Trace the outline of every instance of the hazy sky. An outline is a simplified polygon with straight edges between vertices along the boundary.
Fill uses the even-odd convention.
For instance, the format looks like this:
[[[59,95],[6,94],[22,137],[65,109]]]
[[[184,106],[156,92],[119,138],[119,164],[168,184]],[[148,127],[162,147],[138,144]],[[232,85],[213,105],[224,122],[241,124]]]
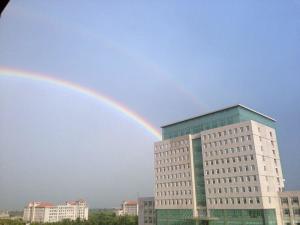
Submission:
[[[0,66],[43,73],[95,89],[120,102],[146,119],[156,127],[172,122],[237,103],[241,103],[277,119],[277,129],[283,169],[287,190],[300,189],[300,132],[300,0],[198,1],[106,1],[92,0],[88,1],[70,0],[11,0],[0,20]],[[30,200],[45,200],[57,203],[70,199],[85,198],[91,207],[110,207],[119,206],[121,200],[153,195],[153,142],[158,140],[144,128],[123,114],[96,100],[72,91],[43,82],[0,76],[0,209],[21,209]]]

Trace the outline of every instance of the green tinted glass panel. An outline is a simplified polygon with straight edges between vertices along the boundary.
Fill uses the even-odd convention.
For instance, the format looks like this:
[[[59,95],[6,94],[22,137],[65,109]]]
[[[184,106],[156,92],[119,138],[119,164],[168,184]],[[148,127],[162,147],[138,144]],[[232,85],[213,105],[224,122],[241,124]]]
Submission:
[[[228,210],[215,209],[217,210],[210,210],[210,214],[212,219],[209,224],[212,225],[234,225],[232,224],[241,225],[277,225],[275,210],[276,209],[250,209],[244,210],[240,209]]]
[[[157,225],[194,225],[193,220],[192,222],[193,214],[193,213],[191,209],[157,209],[156,211],[156,215]]]
[[[205,207],[206,205],[205,185],[204,180],[203,160],[202,155],[202,148],[201,139],[194,139],[192,144],[193,150],[194,165],[195,169],[194,168],[195,175],[194,173],[195,179],[196,198],[197,206],[201,206]]]
[[[275,128],[275,122],[272,120],[262,115],[241,106],[237,106],[229,108],[201,116],[167,126],[163,127],[162,131],[163,139],[168,139],[188,134],[193,134],[201,132],[201,131],[223,126],[241,122],[246,121],[253,120],[271,127]]]

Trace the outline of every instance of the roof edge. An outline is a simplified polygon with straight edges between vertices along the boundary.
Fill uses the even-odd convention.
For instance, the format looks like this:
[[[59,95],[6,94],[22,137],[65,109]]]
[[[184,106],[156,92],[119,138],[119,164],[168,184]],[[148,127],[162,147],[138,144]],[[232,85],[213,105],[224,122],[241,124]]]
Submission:
[[[211,111],[206,113],[201,114],[197,116],[194,116],[190,118],[182,120],[168,124],[161,126],[161,128],[165,128],[174,125],[191,120],[204,116],[215,113],[229,109],[236,107],[241,107],[248,110],[260,115],[275,122],[277,121],[273,118],[257,111],[250,108],[241,104],[234,104],[220,109]]]

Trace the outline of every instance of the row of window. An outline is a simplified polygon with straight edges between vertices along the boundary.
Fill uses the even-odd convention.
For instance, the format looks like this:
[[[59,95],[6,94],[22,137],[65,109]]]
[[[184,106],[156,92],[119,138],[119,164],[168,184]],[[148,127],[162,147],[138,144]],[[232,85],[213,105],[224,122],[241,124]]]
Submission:
[[[255,204],[260,204],[260,202],[261,202],[259,197],[252,197],[248,198],[245,197],[241,198],[209,198],[208,200],[209,204],[213,204],[217,205],[222,204]]]
[[[185,147],[183,148],[179,148],[166,151],[162,152],[155,153],[155,158],[166,156],[177,155],[175,154],[184,153],[188,153],[189,151],[189,147]]]
[[[173,147],[177,147],[183,145],[187,145],[189,143],[188,140],[180,140],[178,141],[174,141],[170,143],[165,143],[155,146],[155,150],[167,149]]]
[[[184,169],[188,169],[190,168],[190,164],[188,163],[186,164],[175,165],[169,166],[156,168],[156,172],[161,172],[172,171]]]
[[[205,149],[215,147],[231,144],[242,142],[249,141],[251,141],[251,136],[249,135],[245,136],[243,136],[232,138],[222,140],[206,143],[202,144],[204,150]]]
[[[185,173],[171,174],[156,176],[156,180],[161,179],[174,179],[181,178],[190,177],[190,175],[191,177],[190,172],[187,172]]]
[[[226,193],[224,194],[231,193],[243,193],[250,192],[248,193],[254,192],[258,192],[258,186],[249,186],[247,187],[234,187],[226,188],[228,187],[222,188],[208,188],[208,193],[210,194],[214,193],[215,194],[220,193],[218,194]]]
[[[220,137],[234,134],[243,133],[245,131],[249,132],[250,131],[250,127],[248,126],[244,127],[240,127],[239,129],[237,128],[230,129],[217,132],[208,134],[207,135],[203,135],[203,139],[205,140],[209,140],[213,138],[220,138]]]
[[[158,160],[157,159],[156,164],[160,165],[161,164],[176,162],[184,161],[189,159],[189,153],[188,155],[184,155],[177,157],[164,159],[162,160]]]
[[[298,208],[294,208],[293,210],[292,208],[293,214],[293,215],[298,216],[300,216],[300,209]],[[282,210],[284,211],[283,212],[284,216],[290,216],[291,212],[290,214],[290,209],[286,208]]]
[[[291,204],[294,204],[299,205],[299,201],[298,197],[291,197],[290,200]],[[288,200],[289,201],[287,197],[281,197],[281,203],[284,204],[288,204]]]
[[[224,183],[222,184],[229,183],[246,182],[254,181],[253,182],[257,181],[257,179],[256,175],[252,175],[254,176],[242,176],[230,177],[224,178],[210,179],[206,179],[206,183],[209,184],[219,184]]]
[[[246,166],[233,167],[217,169],[205,170],[205,175],[209,175],[222,174],[220,173],[224,174],[229,173],[244,172],[255,171],[255,165],[244,165]]]
[[[148,206],[152,207],[154,202],[152,201],[144,201],[144,206]]]
[[[168,191],[156,192],[156,196],[176,196],[181,195],[179,196],[185,195],[189,195],[187,194],[191,195],[192,193],[192,191],[190,190],[180,190],[174,191],[175,190],[171,191]]]
[[[230,163],[243,162],[241,161],[245,162],[249,160],[250,162],[250,160],[254,160],[254,155],[246,155],[242,156],[228,158],[224,158],[220,159],[212,160],[205,161],[205,164],[206,166],[213,165],[223,164]]]
[[[250,152],[253,148],[252,145],[247,145],[249,146],[243,146],[234,148],[224,149],[212,151],[207,151],[204,153],[206,157],[211,156],[215,156],[227,154],[232,153],[239,153],[243,151],[246,152],[244,151],[250,150]]]
[[[156,200],[156,205],[191,205],[192,203],[192,199],[168,199],[164,200]]]
[[[191,186],[191,181],[179,181],[175,182],[171,182],[159,183],[156,184],[156,188],[160,188],[173,187],[187,187]]]

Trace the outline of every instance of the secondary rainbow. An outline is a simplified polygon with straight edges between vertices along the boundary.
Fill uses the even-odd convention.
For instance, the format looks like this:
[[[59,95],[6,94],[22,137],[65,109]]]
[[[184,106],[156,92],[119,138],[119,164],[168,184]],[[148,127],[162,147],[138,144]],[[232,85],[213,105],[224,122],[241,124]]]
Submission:
[[[77,92],[83,95],[93,98],[102,103],[122,113],[137,123],[141,126],[146,130],[155,136],[156,138],[161,139],[160,131],[158,130],[144,118],[121,103],[103,94],[98,91],[80,85],[69,81],[56,78],[43,74],[33,72],[25,71],[9,68],[0,67],[0,76],[7,77],[14,77],[23,79],[27,79],[35,81],[44,82],[53,85],[57,86]]]

